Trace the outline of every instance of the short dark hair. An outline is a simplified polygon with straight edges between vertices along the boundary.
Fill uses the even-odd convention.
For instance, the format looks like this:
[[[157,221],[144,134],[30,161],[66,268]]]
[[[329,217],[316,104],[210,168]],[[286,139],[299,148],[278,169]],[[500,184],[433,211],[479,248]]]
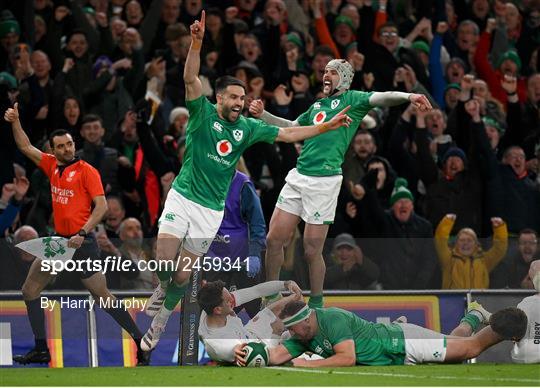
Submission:
[[[299,312],[300,310],[306,306],[305,302],[296,300],[294,300],[287,303],[279,315],[279,317],[282,321],[284,319],[292,316]]]
[[[397,30],[399,35],[399,29],[396,23],[389,21],[385,23],[378,27],[377,31],[377,35],[380,35],[382,29],[385,28],[394,28]]]
[[[216,94],[220,94],[221,93],[229,86],[233,85],[242,87],[245,92],[246,88],[244,82],[237,78],[229,75],[224,75],[226,76],[219,77],[215,82],[215,88]]]
[[[88,37],[86,32],[82,29],[78,29],[78,28],[69,32],[66,37],[66,43],[70,43],[69,42],[74,35],[78,35],[79,34],[84,36],[87,41],[88,41]]]
[[[536,231],[530,228],[526,228],[519,231],[518,238],[522,236],[520,235],[527,234],[533,234],[537,239],[538,235]]]
[[[362,129],[358,129],[354,137],[361,135],[369,135],[373,141],[375,140],[373,135],[369,130],[360,128]]]
[[[48,139],[50,147],[54,149],[54,140],[53,142],[54,137],[64,136],[65,135],[69,135],[71,136],[70,132],[64,129],[57,129],[50,134]]]
[[[332,50],[328,45],[320,45],[315,48],[313,57],[315,57],[318,55],[324,56],[328,56],[332,58],[335,58],[334,52]]]
[[[212,315],[214,308],[222,304],[223,300],[223,289],[226,284],[220,280],[216,280],[218,281],[209,282],[204,285],[199,291],[197,296],[197,300],[199,305],[208,315]]]
[[[99,121],[101,125],[103,125],[103,121],[101,117],[99,115],[95,114],[87,114],[82,118],[81,125],[81,126],[88,123],[92,122]]]
[[[520,340],[526,333],[528,322],[527,315],[521,309],[514,307],[510,307],[498,311],[491,315],[489,322],[494,332],[501,336],[506,340]]]

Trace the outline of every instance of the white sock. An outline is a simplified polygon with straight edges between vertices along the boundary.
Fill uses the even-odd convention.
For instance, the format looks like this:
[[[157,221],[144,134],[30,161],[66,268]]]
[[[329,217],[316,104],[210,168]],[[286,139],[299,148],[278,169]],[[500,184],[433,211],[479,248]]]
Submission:
[[[172,311],[165,308],[165,306],[163,306],[155,317],[156,323],[158,323],[161,325],[165,325],[167,322],[172,313]]]

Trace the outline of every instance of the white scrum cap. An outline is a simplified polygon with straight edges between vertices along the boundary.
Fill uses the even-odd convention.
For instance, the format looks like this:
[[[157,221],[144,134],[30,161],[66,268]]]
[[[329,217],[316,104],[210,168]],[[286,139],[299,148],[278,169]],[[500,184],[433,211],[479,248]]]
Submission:
[[[354,75],[354,70],[351,64],[347,60],[341,59],[332,59],[325,67],[336,70],[340,78],[339,82],[336,88],[338,91],[345,90],[349,89],[353,79]]]

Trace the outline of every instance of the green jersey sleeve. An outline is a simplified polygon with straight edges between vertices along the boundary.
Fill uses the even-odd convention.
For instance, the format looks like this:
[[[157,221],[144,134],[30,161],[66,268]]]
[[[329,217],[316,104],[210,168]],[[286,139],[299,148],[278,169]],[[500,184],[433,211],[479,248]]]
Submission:
[[[247,121],[251,129],[250,134],[249,145],[260,142],[274,143],[277,136],[278,136],[279,130],[278,126],[269,125],[261,120],[250,118],[248,118]]]
[[[201,96],[193,100],[186,101],[186,107],[188,110],[190,115],[187,128],[185,133],[192,132],[201,127],[204,121],[204,111],[207,104],[211,105],[205,96],[201,95]]]
[[[310,120],[310,116],[313,108],[313,104],[308,110],[299,116],[296,120],[299,124],[301,126],[308,126],[312,124]]]
[[[294,338],[290,338],[286,340],[285,340],[282,344],[287,350],[292,357],[292,358],[296,358],[302,354],[307,350],[309,350],[307,346],[303,343],[300,341]]]
[[[370,104],[369,100],[371,96],[374,92],[353,91],[352,95],[351,96],[351,109],[360,108],[363,110],[368,111],[375,107],[374,106]]]

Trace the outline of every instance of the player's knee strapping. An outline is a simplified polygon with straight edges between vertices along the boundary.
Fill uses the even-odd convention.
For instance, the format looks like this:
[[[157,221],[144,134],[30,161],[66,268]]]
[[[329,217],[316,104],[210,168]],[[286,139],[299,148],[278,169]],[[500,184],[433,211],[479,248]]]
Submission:
[[[159,270],[155,272],[160,281],[161,287],[166,290],[171,279],[172,271],[170,270],[163,270],[161,271]]]
[[[468,313],[461,319],[460,323],[466,323],[472,328],[473,332],[477,329],[481,322],[480,318],[478,318],[475,314],[469,313]]]

